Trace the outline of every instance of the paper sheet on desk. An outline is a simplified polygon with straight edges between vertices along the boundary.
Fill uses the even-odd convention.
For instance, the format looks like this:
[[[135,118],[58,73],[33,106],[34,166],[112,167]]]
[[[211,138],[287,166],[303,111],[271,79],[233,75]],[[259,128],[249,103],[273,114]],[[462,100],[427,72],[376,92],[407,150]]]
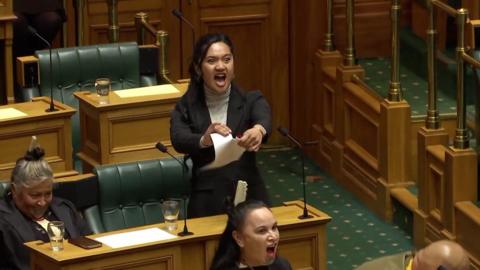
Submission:
[[[0,120],[12,118],[18,117],[22,117],[28,115],[24,113],[23,112],[18,110],[14,108],[7,108],[5,109],[0,109]]]
[[[158,228],[151,228],[149,229],[139,230],[128,232],[115,234],[96,238],[94,239],[100,242],[113,248],[119,248],[128,246],[141,244],[170,239],[176,238],[177,236],[169,233]]]
[[[237,140],[233,138],[231,134],[225,137],[214,132],[211,136],[214,145],[215,153],[215,160],[209,164],[208,164],[201,169],[212,169],[221,167],[239,159],[246,149],[240,146],[239,147]]]
[[[157,85],[153,86],[136,88],[124,90],[120,90],[114,91],[120,98],[124,98],[139,97],[152,95],[169,94],[180,93],[180,91],[172,85],[170,84],[166,84],[162,85]]]

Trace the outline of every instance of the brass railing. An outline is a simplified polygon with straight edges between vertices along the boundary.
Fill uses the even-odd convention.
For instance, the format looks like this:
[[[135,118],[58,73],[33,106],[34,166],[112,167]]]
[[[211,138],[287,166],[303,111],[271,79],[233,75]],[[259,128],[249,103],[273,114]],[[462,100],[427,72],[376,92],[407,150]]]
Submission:
[[[334,49],[333,36],[334,38],[333,29],[333,13],[332,8],[333,10],[332,4],[333,6],[333,0],[327,0],[327,27],[325,35],[324,44],[324,51],[333,51]]]
[[[168,53],[167,54],[168,33],[162,30],[158,30],[154,27],[148,22],[148,16],[145,12],[140,12],[135,15],[135,24],[137,35],[137,43],[140,45],[145,45],[145,39],[146,33],[151,34],[155,39],[155,46],[159,48],[159,69],[158,74],[160,78],[160,83],[173,83],[171,79],[168,76],[170,72],[167,67],[168,65],[167,57]]]
[[[400,37],[399,39],[400,26],[401,6],[398,0],[392,0],[391,13],[392,47],[391,64],[391,78],[389,86],[388,99],[390,101],[395,101],[397,102],[403,100],[400,80],[400,73],[399,69],[400,63]]]
[[[346,13],[347,35],[347,46],[345,50],[344,59],[344,65],[347,66],[352,66],[356,65],[355,53],[354,26],[354,0],[347,0],[346,5]]]
[[[427,32],[427,60],[428,86],[427,84],[428,92],[428,100],[427,109],[426,128],[431,129],[439,129],[440,127],[439,113],[437,107],[437,90],[436,67],[436,61],[435,57],[436,53],[436,36],[437,32],[435,28],[436,14],[435,9],[431,1],[428,1],[428,6],[429,16]]]
[[[437,123],[431,119],[430,124],[428,117],[433,117],[436,113],[438,116],[438,111],[436,111],[436,93],[437,89],[435,89],[436,84],[435,61],[435,37],[435,28],[434,24],[435,12],[434,8],[438,8],[445,12],[456,19],[457,29],[457,45],[456,49],[457,77],[456,85],[457,117],[457,124],[453,148],[464,149],[469,148],[469,141],[466,123],[466,103],[465,80],[465,72],[466,62],[474,66],[479,66],[480,62],[467,54],[465,44],[465,28],[468,18],[468,10],[461,8],[457,10],[438,0],[431,0],[430,16],[429,21],[429,50],[428,54],[430,58],[428,62],[429,80],[429,87],[428,91],[429,97],[428,110],[431,114],[427,116],[427,127],[438,127]]]
[[[116,0],[107,0],[108,8],[108,39],[110,43],[114,43],[119,41],[119,32],[120,28],[118,22],[118,1]]]

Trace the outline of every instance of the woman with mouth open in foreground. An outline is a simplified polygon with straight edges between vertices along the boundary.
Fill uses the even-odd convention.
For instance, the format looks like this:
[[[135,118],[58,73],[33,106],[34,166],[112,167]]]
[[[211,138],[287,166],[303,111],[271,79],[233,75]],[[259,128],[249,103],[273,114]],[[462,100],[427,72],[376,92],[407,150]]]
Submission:
[[[171,122],[170,133],[172,144],[177,152],[189,155],[192,159],[193,163],[191,196],[189,201],[188,214],[189,218],[220,214],[225,212],[224,204],[225,198],[234,196],[238,179],[246,181],[248,185],[247,199],[254,199],[269,203],[265,185],[256,166],[256,152],[266,140],[271,131],[271,114],[270,107],[260,91],[243,91],[233,82],[234,76],[234,53],[232,41],[225,34],[206,34],[199,39],[195,45],[192,60],[189,71],[191,77],[187,91],[176,105],[171,116]],[[211,137],[213,133],[236,138],[238,144],[246,150],[238,160],[219,168],[211,169],[200,169],[215,159],[215,151]]]
[[[218,248],[213,260],[210,270],[234,270],[238,269],[271,270],[291,270],[290,264],[284,259],[277,256],[279,240],[279,233],[276,220],[268,207],[263,203],[259,201],[246,201],[239,204],[231,210],[227,211],[228,217],[226,228],[221,236]]]

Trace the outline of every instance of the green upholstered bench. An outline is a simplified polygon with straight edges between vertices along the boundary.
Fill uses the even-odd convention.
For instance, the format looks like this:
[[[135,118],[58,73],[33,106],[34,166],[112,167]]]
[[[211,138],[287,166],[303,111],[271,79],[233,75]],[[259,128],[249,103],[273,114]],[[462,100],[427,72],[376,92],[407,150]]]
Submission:
[[[150,160],[118,164],[99,166],[94,169],[94,173],[97,175],[98,183],[98,204],[86,209],[84,215],[92,230],[97,233],[163,222],[163,218],[161,208],[161,204],[164,199],[176,198],[180,199],[189,194],[189,181],[190,177],[187,171],[182,180],[182,167],[175,159],[162,159],[160,160]]]
[[[157,71],[148,67],[156,66],[157,59],[153,57],[139,57],[143,54],[148,53],[150,49],[146,47],[140,47],[134,42],[127,42],[123,43],[114,43],[86,46],[52,49],[52,56],[53,76],[50,80],[50,59],[48,50],[36,51],[35,55],[38,59],[39,75],[39,87],[29,87],[16,90],[17,99],[21,101],[27,101],[36,96],[50,96],[51,84],[53,88],[53,98],[78,110],[78,101],[72,94],[77,91],[94,91],[96,79],[102,77],[110,78],[112,82],[112,90],[119,90],[153,85],[157,85]],[[80,149],[79,115],[77,112],[72,118],[72,141],[74,156]]]

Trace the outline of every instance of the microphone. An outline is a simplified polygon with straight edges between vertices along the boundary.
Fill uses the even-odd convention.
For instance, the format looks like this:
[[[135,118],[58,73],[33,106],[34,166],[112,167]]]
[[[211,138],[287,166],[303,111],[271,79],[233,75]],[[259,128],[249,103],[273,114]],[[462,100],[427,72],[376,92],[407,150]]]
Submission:
[[[49,62],[50,82],[50,99],[51,97],[50,103],[50,107],[45,111],[48,112],[52,112],[57,111],[59,110],[55,108],[53,98],[53,76],[52,55],[52,50],[51,43],[47,41],[44,37],[41,36],[35,28],[29,25],[27,27],[29,32],[36,36],[38,38],[44,43],[46,44],[49,50]]]
[[[172,14],[183,22],[188,25],[191,30],[192,34],[192,48],[196,47],[195,46],[195,40],[196,42],[195,33],[195,29],[192,23],[187,19],[186,19],[181,11],[177,9],[173,9],[172,12]]]
[[[182,180],[185,181],[185,170],[189,171],[188,170],[188,167],[185,162],[182,162],[177,158],[170,153],[165,145],[160,142],[157,142],[155,146],[160,152],[165,153],[167,154],[178,162],[182,167]],[[188,231],[187,222],[187,205],[186,201],[188,196],[185,194],[182,199],[183,200],[184,212],[184,226],[183,231],[178,233],[179,236],[184,236],[193,235],[193,232]]]
[[[303,149],[302,145],[299,141],[289,134],[289,132],[287,128],[282,127],[278,127],[277,131],[279,131],[281,135],[287,138],[299,148],[301,152],[300,157],[301,155],[302,175],[303,195],[304,206],[303,207],[303,214],[298,217],[300,219],[304,219],[313,218],[313,216],[308,214],[307,205],[306,187],[305,174],[305,168],[304,170],[305,165]]]

